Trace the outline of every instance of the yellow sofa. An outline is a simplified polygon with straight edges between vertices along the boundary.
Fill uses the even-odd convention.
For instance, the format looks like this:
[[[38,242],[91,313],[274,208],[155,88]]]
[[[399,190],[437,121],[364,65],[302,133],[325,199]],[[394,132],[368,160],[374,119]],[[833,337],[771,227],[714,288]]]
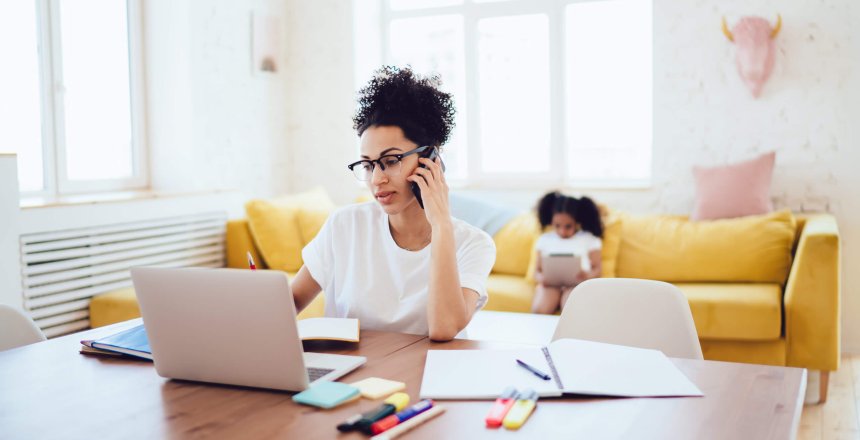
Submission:
[[[640,217],[617,215],[607,220],[603,257],[604,276],[658,279],[675,283],[688,298],[706,359],[802,367],[827,372],[838,368],[840,357],[840,268],[839,233],[834,217],[827,214],[794,215],[784,212],[729,221],[693,222],[678,216],[654,216]],[[226,231],[227,266],[238,268],[247,268],[246,252],[250,251],[260,267],[284,270],[292,275],[301,267],[301,249],[316,233],[333,206],[323,194],[310,197],[288,198],[277,203],[247,206],[251,219],[229,220]],[[488,281],[489,301],[485,310],[529,312],[534,289],[531,273],[534,243],[541,231],[532,213],[524,213],[511,220],[493,237],[497,248],[497,260]],[[96,326],[131,318],[138,315],[132,292],[125,290],[94,299],[90,311],[92,325]],[[321,294],[299,317],[322,316],[324,306]],[[275,251],[267,249],[272,261],[263,258],[259,244],[265,242],[264,247],[284,240],[293,241]],[[761,244],[762,237],[772,237]]]
[[[839,364],[839,235],[834,217],[827,214],[799,215],[793,216],[789,213],[776,213],[771,216],[748,221],[747,230],[756,234],[778,216],[779,236],[788,240],[783,257],[762,274],[756,259],[768,258],[752,249],[744,250],[746,256],[732,255],[730,259],[744,265],[739,270],[746,279],[731,279],[734,273],[701,274],[693,273],[689,279],[674,280],[648,274],[659,269],[637,266],[630,260],[637,251],[629,249],[635,233],[631,228],[647,229],[662,221],[671,220],[683,225],[696,223],[676,216],[628,217],[609,221],[604,242],[604,275],[667,280],[678,286],[688,298],[706,359],[794,366],[827,371],[836,369]],[[485,310],[529,312],[534,290],[531,271],[534,242],[541,233],[532,213],[524,213],[513,219],[494,236],[497,249],[497,260],[488,281],[489,301]],[[261,262],[247,219],[230,220],[227,229],[227,264],[231,267],[246,267],[245,252],[249,250]],[[304,312],[302,316],[320,316],[324,307],[321,294]],[[706,256],[687,263],[707,265],[715,256]],[[668,260],[665,266],[683,274],[688,273]],[[742,246],[727,237],[721,241],[734,248]],[[726,223],[722,228],[738,228],[732,223]],[[772,266],[785,266],[782,271],[773,271]]]

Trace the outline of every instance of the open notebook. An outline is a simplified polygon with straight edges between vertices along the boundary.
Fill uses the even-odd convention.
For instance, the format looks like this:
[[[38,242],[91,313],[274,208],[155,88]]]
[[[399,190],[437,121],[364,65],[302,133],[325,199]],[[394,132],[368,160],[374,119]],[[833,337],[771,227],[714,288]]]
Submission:
[[[508,387],[534,389],[542,397],[560,396],[564,393],[624,397],[703,396],[701,392],[661,351],[572,339],[559,339],[544,347],[503,350],[428,350],[420,393],[420,398],[445,399],[495,399]],[[550,375],[552,380],[543,380],[517,364],[517,358]]]
[[[302,319],[297,322],[299,335],[302,340],[334,340],[352,342],[359,342],[360,338],[360,325],[358,319],[348,318],[319,317]]]

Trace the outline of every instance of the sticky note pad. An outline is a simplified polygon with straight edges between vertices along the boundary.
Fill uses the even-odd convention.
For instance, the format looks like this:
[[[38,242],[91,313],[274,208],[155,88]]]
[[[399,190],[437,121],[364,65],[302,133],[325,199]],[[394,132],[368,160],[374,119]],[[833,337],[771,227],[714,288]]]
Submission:
[[[333,407],[357,397],[359,394],[359,388],[339,382],[330,382],[324,381],[316,384],[304,391],[293,396],[295,402],[327,409]]]
[[[371,377],[352,383],[351,385],[358,388],[363,398],[377,399],[391,394],[395,392],[403,390],[405,387],[405,383],[373,377]]]

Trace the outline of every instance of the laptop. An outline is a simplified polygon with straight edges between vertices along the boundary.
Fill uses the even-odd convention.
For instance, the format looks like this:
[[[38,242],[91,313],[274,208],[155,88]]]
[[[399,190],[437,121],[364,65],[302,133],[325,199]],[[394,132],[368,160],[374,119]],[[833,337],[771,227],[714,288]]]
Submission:
[[[574,254],[560,253],[550,253],[541,256],[541,269],[543,276],[543,284],[549,286],[564,286],[569,287],[577,284],[576,278],[581,270],[582,261],[580,256]]]
[[[130,270],[150,345],[156,370],[160,377],[291,391],[303,391],[315,382],[335,380],[365,363],[366,357],[318,353],[305,353],[298,332],[295,306],[287,276],[284,272],[267,270],[138,267]]]

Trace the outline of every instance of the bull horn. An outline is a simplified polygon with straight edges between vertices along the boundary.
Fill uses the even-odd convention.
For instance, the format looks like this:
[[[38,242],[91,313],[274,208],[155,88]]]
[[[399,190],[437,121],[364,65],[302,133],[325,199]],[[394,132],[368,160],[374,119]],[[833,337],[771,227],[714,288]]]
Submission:
[[[777,21],[772,31],[770,36],[772,39],[776,37],[780,31],[781,29],[782,24],[781,15],[778,14]]]
[[[733,35],[729,29],[726,21],[725,17],[722,17],[722,30],[725,35],[728,39],[729,41],[734,42],[734,38]]]

